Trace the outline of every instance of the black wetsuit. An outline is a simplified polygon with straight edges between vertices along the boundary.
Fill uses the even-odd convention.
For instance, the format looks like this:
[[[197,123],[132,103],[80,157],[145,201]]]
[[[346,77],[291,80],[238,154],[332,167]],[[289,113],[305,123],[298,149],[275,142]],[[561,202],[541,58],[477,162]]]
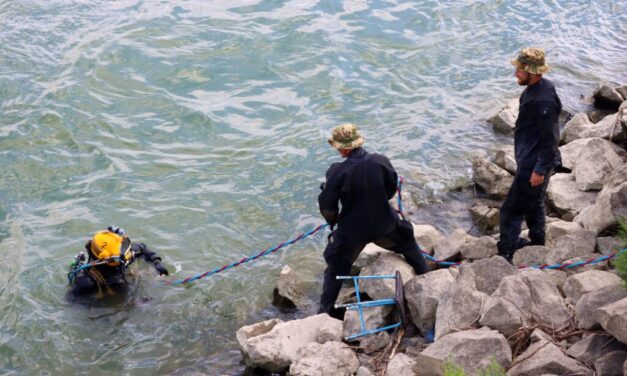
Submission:
[[[528,244],[520,239],[521,225],[524,219],[529,229],[529,235],[532,245],[545,245],[545,193],[553,169],[561,164],[561,159],[558,147],[559,139],[559,124],[558,120],[562,107],[561,103],[554,86],[549,80],[543,78],[537,83],[527,86],[520,98],[520,107],[515,129],[514,141],[517,170],[510,190],[500,210],[500,239],[498,243],[499,254],[511,258],[516,249]],[[530,179],[533,171],[544,176],[544,183],[538,186],[531,188]]]
[[[72,282],[70,292],[72,296],[86,296],[95,294],[99,292],[106,293],[119,291],[125,289],[127,285],[126,277],[127,267],[131,264],[125,265],[120,263],[119,265],[113,266],[105,264],[93,266],[82,270],[78,272]],[[151,250],[143,243],[131,243],[131,250],[137,258],[141,257],[146,261],[151,263],[160,262],[161,258],[155,252]],[[93,255],[91,251],[91,240],[85,246],[88,256],[89,254],[88,262],[92,262],[97,260]]]
[[[369,154],[362,147],[352,150],[344,162],[332,164],[326,174],[326,182],[318,198],[320,212],[329,224],[337,227],[330,237],[324,255],[327,266],[324,273],[323,290],[320,305],[320,312],[331,313],[343,282],[336,279],[337,275],[349,275],[351,266],[364,247],[371,242],[402,255],[418,274],[426,273],[428,269],[414,237],[412,224],[407,221],[401,220],[389,203],[396,191],[398,176],[387,157],[377,154]],[[342,207],[339,211],[340,202]]]

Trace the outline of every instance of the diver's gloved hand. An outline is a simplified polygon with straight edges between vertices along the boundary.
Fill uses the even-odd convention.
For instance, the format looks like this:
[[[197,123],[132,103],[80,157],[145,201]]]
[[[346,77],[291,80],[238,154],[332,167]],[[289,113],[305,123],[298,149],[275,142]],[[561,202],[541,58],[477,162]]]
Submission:
[[[159,274],[160,275],[169,275],[169,273],[167,269],[161,264],[160,260],[155,260],[154,262],[154,266],[157,271]]]
[[[121,236],[124,236],[125,234],[125,233],[124,229],[120,228],[116,226],[109,226],[107,229],[111,232],[112,232]]]

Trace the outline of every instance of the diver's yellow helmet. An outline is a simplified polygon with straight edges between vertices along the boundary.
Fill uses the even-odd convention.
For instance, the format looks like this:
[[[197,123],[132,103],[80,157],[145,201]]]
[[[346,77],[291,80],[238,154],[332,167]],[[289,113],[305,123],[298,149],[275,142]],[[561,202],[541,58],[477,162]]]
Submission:
[[[126,236],[108,230],[97,232],[92,238],[90,244],[90,249],[93,255],[99,260],[105,260],[114,257],[119,257],[125,261],[127,261],[131,256],[130,248],[131,244],[130,239]],[[107,265],[113,266],[117,266],[121,263],[115,261],[107,263]]]

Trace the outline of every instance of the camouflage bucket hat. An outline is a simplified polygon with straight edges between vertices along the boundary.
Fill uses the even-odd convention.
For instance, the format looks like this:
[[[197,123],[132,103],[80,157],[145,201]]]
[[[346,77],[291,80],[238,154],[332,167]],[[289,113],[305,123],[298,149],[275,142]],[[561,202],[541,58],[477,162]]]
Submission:
[[[354,149],[359,147],[363,145],[364,139],[357,131],[357,126],[353,124],[343,124],[338,126],[333,129],[331,138],[328,139],[329,144],[336,149]]]
[[[548,64],[546,63],[544,50],[540,48],[523,48],[520,53],[516,60],[512,60],[511,63],[513,65],[518,69],[525,72],[533,74],[543,74],[547,72],[550,68]]]

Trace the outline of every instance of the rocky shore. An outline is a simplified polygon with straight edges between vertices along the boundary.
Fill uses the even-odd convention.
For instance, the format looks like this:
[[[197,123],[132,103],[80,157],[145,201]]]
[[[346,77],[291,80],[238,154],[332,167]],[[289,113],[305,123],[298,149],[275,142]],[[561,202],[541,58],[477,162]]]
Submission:
[[[409,318],[405,329],[366,336],[355,342],[344,342],[343,338],[360,332],[360,321],[356,311],[346,311],[343,322],[323,314],[285,322],[273,319],[242,327],[236,333],[244,363],[254,373],[300,376],[353,375],[445,375],[445,368],[457,367],[469,375],[485,374],[485,370],[499,368],[509,376],[536,375],[627,375],[627,291],[611,260],[605,257],[626,246],[616,235],[618,221],[627,217],[627,87],[601,83],[593,95],[596,109],[588,113],[566,114],[561,134],[562,169],[552,177],[547,190],[547,246],[528,246],[517,251],[511,264],[497,255],[498,209],[511,184],[516,167],[512,145],[498,147],[491,156],[473,158],[473,180],[481,193],[469,209],[480,236],[471,235],[462,228],[445,235],[429,224],[414,224],[415,236],[422,248],[440,260],[462,262],[459,266],[446,268],[432,263],[432,272],[417,276],[400,256],[370,244],[355,262],[355,273],[363,275],[388,275],[401,271]],[[304,295],[297,273],[287,266],[278,278],[275,302],[300,306]],[[367,329],[373,329],[397,322],[400,314],[391,305],[364,309]],[[518,111],[516,98],[489,120],[496,132],[511,136]],[[395,288],[393,280],[367,280],[360,285],[363,294],[374,300],[394,297]],[[600,259],[600,261],[572,268],[542,270],[527,266],[567,264]],[[346,284],[337,303],[354,302],[355,290]]]

